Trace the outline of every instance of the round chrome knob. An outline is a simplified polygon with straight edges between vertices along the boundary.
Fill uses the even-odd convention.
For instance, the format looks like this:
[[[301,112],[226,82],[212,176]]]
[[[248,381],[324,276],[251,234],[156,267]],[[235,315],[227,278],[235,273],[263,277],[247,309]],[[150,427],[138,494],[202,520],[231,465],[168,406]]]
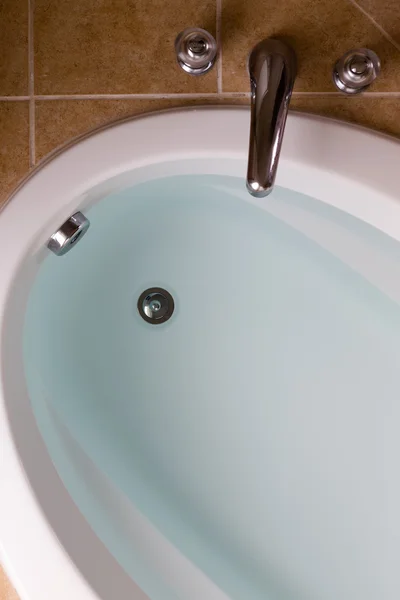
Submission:
[[[169,292],[162,288],[149,288],[141,294],[138,300],[137,306],[140,316],[147,322],[153,324],[160,324],[165,322],[170,319],[174,311],[174,302],[173,298]]]
[[[66,221],[60,227],[50,238],[46,246],[57,256],[61,256],[67,253],[83,236],[88,230],[90,223],[88,219],[80,212],[76,212]]]
[[[213,67],[217,53],[217,45],[215,39],[210,33],[203,29],[197,28],[188,28],[181,32],[177,37],[175,43],[175,49],[178,63],[183,70],[192,75],[200,75],[206,73]]]
[[[364,48],[348,51],[341,59],[336,62],[333,72],[333,80],[337,88],[345,94],[358,94],[367,89],[380,73],[380,61],[376,53],[371,50]]]
[[[363,57],[355,56],[349,65],[350,70],[353,75],[365,75],[368,70],[369,62],[367,58]]]

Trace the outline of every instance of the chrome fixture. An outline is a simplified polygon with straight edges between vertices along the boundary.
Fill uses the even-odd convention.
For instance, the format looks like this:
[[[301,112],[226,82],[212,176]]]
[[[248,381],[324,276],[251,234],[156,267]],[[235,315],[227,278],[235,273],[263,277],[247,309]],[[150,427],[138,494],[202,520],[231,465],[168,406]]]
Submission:
[[[171,295],[164,289],[155,287],[145,290],[139,297],[137,305],[140,316],[147,322],[153,324],[160,324],[165,322],[170,319],[174,311],[174,301]]]
[[[333,79],[334,83],[339,90],[346,94],[357,94],[366,90],[377,77],[379,75],[381,66],[379,57],[371,50],[364,48],[349,50],[345,55],[336,62],[333,72]]]
[[[251,117],[247,180],[247,188],[251,195],[258,197],[265,197],[273,190],[289,105],[297,70],[297,62],[294,50],[284,42],[274,39],[266,39],[257,44],[252,50],[248,61],[251,89]]]
[[[81,239],[88,229],[90,225],[89,220],[80,212],[76,212],[52,235],[47,244],[47,246],[52,252],[58,256],[61,256],[65,254],[75,245],[77,241]]]
[[[200,28],[188,28],[181,32],[177,37],[175,43],[175,49],[178,63],[183,70],[192,75],[200,75],[209,71],[214,65],[217,53],[217,45],[213,36],[205,30]]]

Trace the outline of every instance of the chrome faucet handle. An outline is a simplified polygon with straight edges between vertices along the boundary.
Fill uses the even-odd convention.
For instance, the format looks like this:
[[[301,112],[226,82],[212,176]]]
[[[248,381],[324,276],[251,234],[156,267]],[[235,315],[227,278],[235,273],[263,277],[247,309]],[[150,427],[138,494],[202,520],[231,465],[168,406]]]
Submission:
[[[205,30],[200,28],[189,28],[182,31],[177,37],[175,43],[175,49],[179,66],[188,73],[192,75],[200,75],[209,71],[214,65],[217,53],[217,43],[213,36]]]
[[[379,58],[376,53],[371,50],[364,48],[349,50],[345,55],[336,62],[333,72],[333,79],[334,83],[339,90],[346,94],[352,95],[360,93],[366,90],[377,77],[379,75],[381,66]]]

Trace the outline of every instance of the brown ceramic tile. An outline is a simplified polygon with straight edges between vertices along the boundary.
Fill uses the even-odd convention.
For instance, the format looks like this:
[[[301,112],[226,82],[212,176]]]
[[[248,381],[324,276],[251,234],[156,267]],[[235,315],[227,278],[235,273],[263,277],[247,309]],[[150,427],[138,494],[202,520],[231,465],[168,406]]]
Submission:
[[[201,77],[191,77],[177,66],[174,49],[175,36],[184,28],[190,26],[201,26],[215,34],[216,9],[214,0],[176,0],[172,3],[167,3],[163,0],[73,0],[64,1],[35,0],[35,86],[37,94],[117,93],[216,92],[216,69]]]
[[[400,138],[399,99],[397,98],[365,97],[361,96],[348,98],[335,96],[316,96],[312,97],[294,96],[291,103],[293,109],[331,117],[374,129]]]
[[[28,30],[28,0],[0,0],[0,7],[0,95],[27,95],[28,91],[28,42],[27,38]]]
[[[249,98],[239,98],[223,100],[198,98],[191,100],[77,100],[43,101],[37,102],[36,111],[36,152],[38,160],[57,148],[83,134],[106,124],[122,118],[174,107],[220,104],[235,105],[249,105]],[[337,96],[293,96],[291,103],[292,108],[348,121],[373,128],[400,137],[400,121],[398,117],[398,98],[365,97],[349,98]]]
[[[1,567],[0,564],[0,600],[18,600],[18,596]]]
[[[169,108],[187,106],[195,106],[218,103],[218,100],[200,99],[184,100],[165,99],[149,100],[72,100],[37,101],[36,106],[36,154],[38,161],[50,152],[80,135],[111,122],[126,117]]]
[[[315,95],[305,96],[296,94],[292,97],[290,105],[291,110],[306,112],[345,121],[373,129],[400,138],[399,99],[395,97],[376,97],[364,96],[350,97],[330,95],[323,96]],[[249,105],[250,99],[236,99],[233,103],[243,105]]]
[[[0,206],[17,183],[29,169],[29,141],[28,118],[28,102],[10,102],[0,102],[0,137],[1,141],[0,150]]]
[[[297,52],[299,65],[295,89],[299,91],[334,91],[331,79],[332,66],[337,58],[351,48],[365,46],[375,50],[382,60],[382,74],[370,91],[400,91],[400,53],[358,9],[347,0],[283,0],[279,2],[275,0],[253,0],[247,3],[240,0],[224,0],[222,25],[223,43],[223,91],[247,91],[249,87],[246,65],[247,56],[254,44],[266,37],[281,37],[289,41]]]
[[[36,156],[38,160],[58,147],[85,133],[115,120],[153,110],[163,108],[167,101],[147,100],[62,100],[58,101],[40,101],[36,103]]]
[[[357,0],[357,3],[390,35],[400,46],[400,4],[399,0]]]

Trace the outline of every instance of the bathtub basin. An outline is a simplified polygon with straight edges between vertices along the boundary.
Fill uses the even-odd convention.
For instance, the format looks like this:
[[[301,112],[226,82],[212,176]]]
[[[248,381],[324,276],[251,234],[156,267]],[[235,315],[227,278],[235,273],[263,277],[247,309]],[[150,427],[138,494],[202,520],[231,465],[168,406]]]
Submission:
[[[245,190],[249,110],[236,108],[206,108],[164,112],[122,122],[87,137],[46,162],[22,185],[0,214],[0,295],[1,317],[0,360],[0,433],[1,447],[0,544],[2,561],[22,600],[114,600],[121,597],[136,600],[355,600],[393,600],[399,597],[400,506],[399,443],[400,315],[400,202],[397,179],[400,147],[396,140],[334,121],[290,113],[274,193],[266,199],[253,199]],[[64,257],[53,256],[45,246],[51,234],[78,209],[92,222],[87,235]],[[142,292],[155,286],[169,291],[176,307],[168,322],[154,325],[141,318],[137,304]]]

